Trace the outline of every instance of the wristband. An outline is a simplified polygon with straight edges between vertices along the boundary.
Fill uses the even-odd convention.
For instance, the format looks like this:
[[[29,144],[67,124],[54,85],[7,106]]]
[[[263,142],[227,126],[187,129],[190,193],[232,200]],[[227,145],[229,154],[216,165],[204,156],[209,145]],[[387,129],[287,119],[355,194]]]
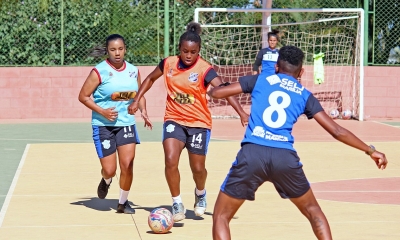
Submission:
[[[375,147],[373,145],[369,145],[369,150],[365,152],[366,154],[370,156],[372,154],[376,151]]]

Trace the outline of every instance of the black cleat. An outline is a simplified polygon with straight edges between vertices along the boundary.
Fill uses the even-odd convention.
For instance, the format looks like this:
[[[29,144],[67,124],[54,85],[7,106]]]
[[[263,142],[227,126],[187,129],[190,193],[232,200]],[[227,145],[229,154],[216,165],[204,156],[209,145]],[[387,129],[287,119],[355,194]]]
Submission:
[[[107,196],[109,187],[110,187],[112,180],[111,180],[110,184],[107,185],[104,179],[105,178],[102,178],[100,183],[99,184],[97,192],[98,196],[100,199],[104,199]]]
[[[134,214],[135,214],[135,209],[133,209],[129,204],[127,199],[126,202],[123,204],[118,204],[117,211],[117,213]]]

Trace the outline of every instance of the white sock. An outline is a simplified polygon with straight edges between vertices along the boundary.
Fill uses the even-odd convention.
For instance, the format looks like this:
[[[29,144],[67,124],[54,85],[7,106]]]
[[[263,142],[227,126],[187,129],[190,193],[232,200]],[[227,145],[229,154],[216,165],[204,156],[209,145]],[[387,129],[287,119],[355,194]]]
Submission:
[[[196,187],[195,192],[197,196],[201,196],[201,195],[205,194],[206,190],[205,189],[201,190],[198,190]]]
[[[111,182],[112,178],[106,179],[103,178],[105,181],[108,186]]]
[[[175,197],[172,197],[173,203],[179,203],[177,204],[182,203],[182,200],[180,195],[179,195]]]
[[[126,191],[122,189],[120,189],[120,193],[119,204],[124,204],[127,200],[128,199],[129,191]]]

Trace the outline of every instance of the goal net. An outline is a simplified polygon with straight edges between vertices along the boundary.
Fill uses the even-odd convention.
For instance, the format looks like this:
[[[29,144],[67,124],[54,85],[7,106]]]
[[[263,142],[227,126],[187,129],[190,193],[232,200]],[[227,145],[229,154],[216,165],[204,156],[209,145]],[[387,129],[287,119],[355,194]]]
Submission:
[[[317,97],[328,114],[333,110],[337,110],[341,113],[347,110],[351,112],[353,118],[363,121],[363,80],[363,67],[360,63],[363,58],[363,9],[236,9],[214,8],[197,8],[195,12],[195,21],[202,25],[202,41],[201,56],[211,63],[224,82],[238,82],[238,77],[252,74],[252,67],[259,49],[267,46],[266,32],[272,29],[276,29],[280,31],[278,48],[287,45],[298,46],[305,54],[304,65],[305,70],[300,83]],[[237,117],[236,113],[225,99],[210,99],[209,106],[214,118],[222,118]],[[323,53],[323,82],[314,80],[314,54]],[[241,94],[237,98],[241,105],[248,109],[251,104],[251,96],[247,94]],[[261,20],[271,13],[271,24],[267,25]]]

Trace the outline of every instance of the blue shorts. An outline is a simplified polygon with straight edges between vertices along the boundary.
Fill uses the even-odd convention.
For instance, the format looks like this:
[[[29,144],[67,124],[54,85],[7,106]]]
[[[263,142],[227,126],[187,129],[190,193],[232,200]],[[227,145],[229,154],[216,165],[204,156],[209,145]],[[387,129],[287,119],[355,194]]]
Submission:
[[[116,152],[117,148],[118,147],[123,145],[135,143],[136,144],[141,144],[136,130],[135,124],[130,126],[121,127],[107,126],[92,126],[93,132],[93,138],[97,153],[99,158],[103,158],[112,154]]]
[[[168,138],[173,138],[178,140],[184,143],[189,152],[200,155],[206,155],[208,150],[208,146],[210,139],[211,132],[210,129],[203,128],[189,127],[181,125],[173,121],[168,120],[164,123],[163,128],[163,141]]]
[[[264,182],[268,181],[272,183],[282,198],[294,198],[299,197],[306,193],[309,189],[310,185],[306,177],[302,168],[302,164],[296,152],[291,150],[279,148],[275,148],[248,143],[243,145],[236,158],[226,178],[221,187],[221,191],[235,198],[241,199],[254,200],[256,191]]]

